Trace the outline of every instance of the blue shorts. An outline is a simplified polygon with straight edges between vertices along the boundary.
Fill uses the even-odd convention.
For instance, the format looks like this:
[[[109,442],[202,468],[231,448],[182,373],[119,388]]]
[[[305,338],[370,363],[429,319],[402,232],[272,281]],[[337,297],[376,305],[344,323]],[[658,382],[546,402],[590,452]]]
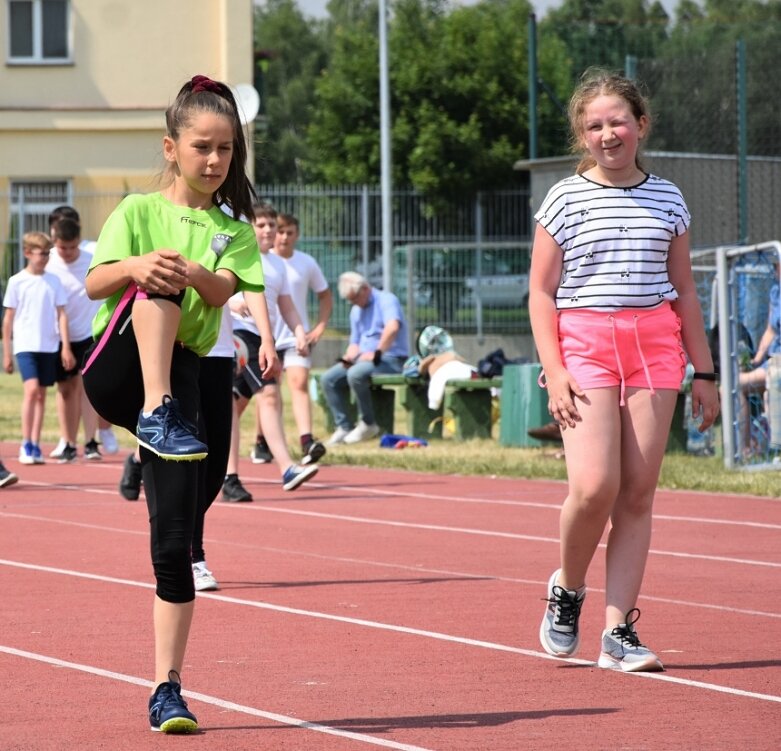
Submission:
[[[59,354],[56,352],[47,353],[39,352],[19,352],[16,356],[19,371],[23,381],[37,379],[40,386],[46,387],[51,386],[55,383]]]

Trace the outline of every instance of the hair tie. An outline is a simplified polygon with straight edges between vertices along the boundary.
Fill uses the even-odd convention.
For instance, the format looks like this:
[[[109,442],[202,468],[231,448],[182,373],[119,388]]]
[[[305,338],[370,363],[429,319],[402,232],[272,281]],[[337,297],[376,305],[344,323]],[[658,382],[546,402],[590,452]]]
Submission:
[[[221,89],[219,84],[206,76],[196,75],[191,79],[192,87],[192,93],[196,93],[204,91],[209,91],[214,93],[221,94]]]

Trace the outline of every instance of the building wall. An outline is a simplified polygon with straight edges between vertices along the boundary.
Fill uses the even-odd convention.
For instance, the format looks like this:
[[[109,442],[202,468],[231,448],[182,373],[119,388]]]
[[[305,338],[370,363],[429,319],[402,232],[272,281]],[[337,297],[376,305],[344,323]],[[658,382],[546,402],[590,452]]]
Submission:
[[[72,59],[68,64],[42,65],[8,64],[7,34],[0,34],[0,193],[8,191],[11,181],[70,180],[75,192],[149,191],[155,188],[155,177],[162,169],[161,143],[164,130],[164,113],[183,83],[195,74],[204,74],[233,86],[253,81],[253,0],[71,0]],[[1,26],[7,26],[7,3],[0,3]]]

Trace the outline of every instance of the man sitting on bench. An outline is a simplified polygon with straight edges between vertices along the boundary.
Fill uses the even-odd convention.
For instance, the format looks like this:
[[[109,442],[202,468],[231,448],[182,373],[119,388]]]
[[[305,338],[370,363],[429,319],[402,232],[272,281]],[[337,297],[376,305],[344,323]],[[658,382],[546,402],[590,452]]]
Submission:
[[[351,303],[349,345],[343,357],[321,376],[320,384],[337,428],[326,444],[330,445],[356,443],[376,437],[380,431],[375,419],[370,388],[372,375],[401,373],[407,354],[407,327],[399,299],[392,293],[372,287],[364,277],[356,272],[345,272],[339,277],[338,290],[340,297]],[[358,425],[352,426],[348,407],[350,390],[355,397],[359,416]]]

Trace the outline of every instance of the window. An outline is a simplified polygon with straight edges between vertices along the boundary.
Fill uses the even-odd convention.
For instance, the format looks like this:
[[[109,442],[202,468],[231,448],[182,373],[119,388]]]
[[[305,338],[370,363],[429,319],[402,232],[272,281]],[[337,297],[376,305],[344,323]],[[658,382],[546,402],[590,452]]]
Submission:
[[[22,252],[21,239],[24,233],[30,231],[49,231],[48,216],[53,209],[64,204],[72,205],[72,191],[69,181],[55,180],[51,181],[11,181],[9,228],[10,247],[15,247],[15,253],[6,255],[6,264],[10,263],[10,268],[4,268],[0,274],[4,278],[24,267]]]
[[[24,63],[59,63],[70,60],[69,27],[69,0],[8,0],[9,62]]]

